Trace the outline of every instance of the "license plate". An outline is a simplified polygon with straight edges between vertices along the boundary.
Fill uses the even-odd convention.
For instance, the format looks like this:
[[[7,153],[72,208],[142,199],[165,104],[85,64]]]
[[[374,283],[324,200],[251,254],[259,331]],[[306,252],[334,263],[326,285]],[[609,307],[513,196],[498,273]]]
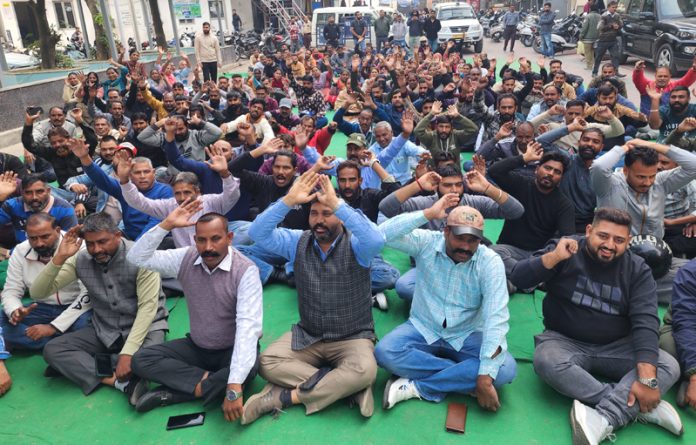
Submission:
[[[453,34],[452,37],[454,39],[464,39],[466,34],[464,33],[455,33],[457,34]]]

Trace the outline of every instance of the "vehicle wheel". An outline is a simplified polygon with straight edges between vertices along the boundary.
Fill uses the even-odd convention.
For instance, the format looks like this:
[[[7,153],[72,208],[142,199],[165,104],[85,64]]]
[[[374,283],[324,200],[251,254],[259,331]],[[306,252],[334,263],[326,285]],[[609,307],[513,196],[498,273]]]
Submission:
[[[496,32],[492,34],[492,39],[496,42],[500,42],[500,41],[502,37],[502,32]]]
[[[474,52],[477,54],[481,53],[483,50],[483,38],[482,38],[474,44]]]
[[[664,44],[659,48],[655,54],[654,61],[655,67],[666,66],[673,73],[677,73],[677,68],[673,50],[669,44]]]
[[[533,47],[534,51],[540,54],[542,53],[541,42],[541,38],[542,37],[538,36],[534,38],[533,43]]]
[[[526,47],[530,47],[533,45],[534,41],[534,37],[530,35],[524,35],[521,40],[522,44]]]

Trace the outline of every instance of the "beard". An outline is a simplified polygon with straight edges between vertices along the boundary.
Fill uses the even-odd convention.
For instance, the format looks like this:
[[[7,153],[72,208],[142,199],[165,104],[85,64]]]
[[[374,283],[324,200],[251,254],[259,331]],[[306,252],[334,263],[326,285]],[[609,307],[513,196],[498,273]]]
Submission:
[[[181,142],[185,141],[188,137],[188,132],[184,133],[186,134],[177,134],[175,135],[175,139],[177,142]]]
[[[437,132],[438,138],[443,141],[448,139],[450,135],[450,133],[446,132]]]
[[[677,102],[670,104],[670,106],[671,110],[678,114],[680,114],[686,109],[687,105],[688,104],[684,104]]]
[[[334,238],[333,234],[329,228],[323,224],[319,223],[311,227],[312,232],[316,240],[320,242],[328,242]],[[321,229],[320,233],[317,233],[317,229]]]
[[[500,112],[499,117],[501,123],[505,123],[510,122],[514,120],[514,114],[510,113],[501,113]]]
[[[578,148],[578,153],[579,157],[583,160],[591,160],[595,158],[596,154],[591,146],[581,145]]]
[[[49,246],[38,248],[33,248],[33,250],[37,253],[39,257],[45,258],[52,257],[56,250],[56,246],[55,245],[53,246]]]

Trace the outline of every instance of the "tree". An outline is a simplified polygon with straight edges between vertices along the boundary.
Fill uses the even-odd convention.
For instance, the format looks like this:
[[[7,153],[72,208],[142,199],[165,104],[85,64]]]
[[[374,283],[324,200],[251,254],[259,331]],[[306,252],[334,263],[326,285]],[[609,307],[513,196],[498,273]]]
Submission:
[[[149,6],[150,6],[151,18],[153,23],[156,39],[157,46],[159,46],[166,50],[168,47],[163,28],[159,7],[158,0],[148,0]]]
[[[104,20],[97,2],[99,0],[85,0],[86,5],[94,21],[96,60],[107,60],[110,56],[108,41],[104,29]]]
[[[28,6],[36,19],[38,32],[41,63],[41,68],[46,69],[50,69],[56,67],[56,44],[60,42],[61,36],[57,33],[49,26],[46,14],[46,9],[45,0],[29,0]]]

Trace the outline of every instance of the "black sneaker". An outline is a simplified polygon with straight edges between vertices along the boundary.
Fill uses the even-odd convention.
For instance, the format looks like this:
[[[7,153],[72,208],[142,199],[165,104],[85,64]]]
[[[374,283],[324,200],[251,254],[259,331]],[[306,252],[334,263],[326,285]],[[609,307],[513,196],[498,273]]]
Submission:
[[[47,366],[43,373],[44,377],[51,378],[60,377],[63,375],[57,370],[50,365],[48,366]]]
[[[293,288],[296,287],[295,283],[294,274],[288,274],[285,270],[283,266],[275,266],[268,280],[268,283],[278,283],[285,284]]]
[[[147,412],[155,408],[165,406],[196,400],[194,395],[173,390],[163,386],[159,387],[147,392],[138,399],[135,405],[135,410],[138,412]]]
[[[124,394],[128,397],[129,404],[135,407],[138,401],[148,390],[148,386],[149,382],[145,379],[141,379],[137,376],[133,375],[124,390]]]

